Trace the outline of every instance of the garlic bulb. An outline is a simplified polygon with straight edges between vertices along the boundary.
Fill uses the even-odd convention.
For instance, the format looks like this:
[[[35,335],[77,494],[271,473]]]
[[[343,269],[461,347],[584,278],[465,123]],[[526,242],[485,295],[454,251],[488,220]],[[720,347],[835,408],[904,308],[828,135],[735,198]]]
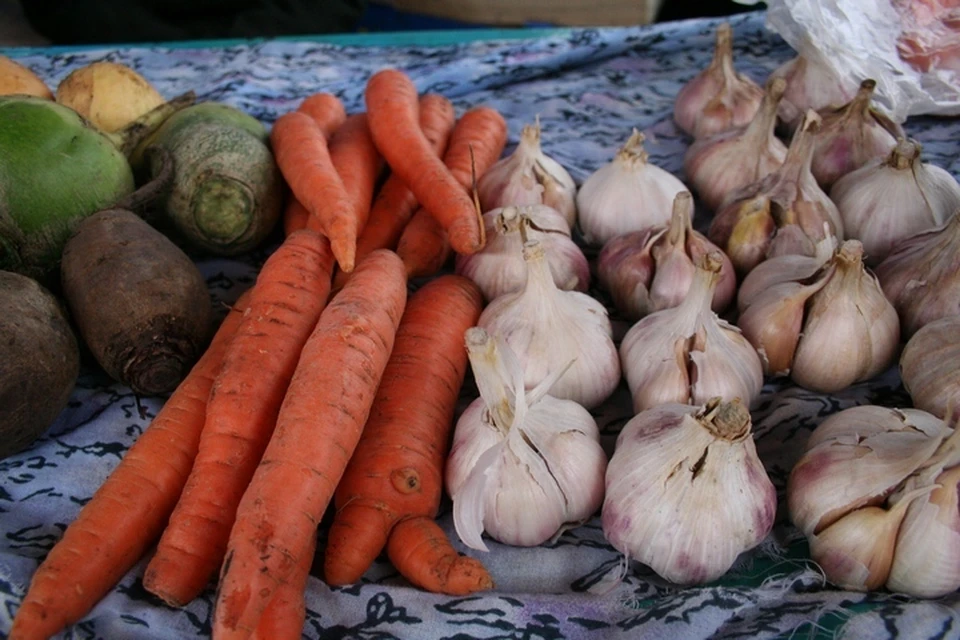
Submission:
[[[902,381],[916,408],[926,411],[944,420],[949,412],[960,412],[960,316],[950,316],[928,323],[919,330],[908,340],[900,358],[899,366]]]
[[[681,129],[697,138],[708,136],[730,128],[745,125],[753,118],[758,109],[764,92],[753,80],[737,72],[734,67],[732,47],[733,33],[729,23],[724,22],[717,26],[714,56],[709,66],[685,84],[678,93],[674,106],[674,120]]]
[[[780,118],[789,132],[793,131],[802,119],[803,115],[808,109],[819,110],[842,105],[850,101],[855,95],[855,87],[849,86],[849,83],[837,77],[831,69],[821,62],[803,55],[798,55],[780,66],[771,73],[771,78],[782,77],[787,81],[786,91],[779,107]]]
[[[523,257],[527,267],[527,275],[523,289],[497,297],[481,313],[478,324],[494,336],[501,338],[524,363],[526,387],[530,389],[557,372],[565,369],[550,389],[550,394],[558,398],[574,400],[589,409],[597,406],[613,393],[621,377],[618,353],[612,338],[612,325],[602,304],[590,296],[581,292],[559,290],[554,282],[541,243],[533,239],[523,246]]]
[[[599,509],[603,498],[603,484],[607,459],[599,443],[599,429],[588,411],[573,401],[557,399],[548,394],[549,379],[528,394],[524,390],[522,366],[511,351],[478,326],[467,330],[465,340],[471,365],[481,396],[467,407],[457,422],[445,471],[445,483],[453,502],[454,525],[461,540],[471,548],[488,551],[480,535],[485,531],[501,543],[523,546],[534,546],[549,540],[563,528],[586,520]]]
[[[814,176],[823,188],[827,189],[841,177],[872,160],[885,158],[904,135],[900,126],[883,114],[871,107],[871,101],[876,82],[870,78],[862,82],[856,96],[848,103],[836,109],[825,109],[819,112],[822,119],[822,124],[816,140],[811,169]]]
[[[750,414],[739,401],[723,403],[716,397],[702,406],[667,404],[639,413],[622,428],[606,472],[606,491],[602,511],[602,528],[607,541],[628,557],[648,565],[661,576],[677,584],[700,584],[722,577],[741,553],[758,545],[772,529],[776,508],[776,492],[757,454],[752,436]]]
[[[717,251],[706,255],[698,265],[687,296],[679,306],[652,313],[639,321],[628,330],[621,343],[620,352],[622,367],[633,401],[635,413],[664,403],[688,403],[701,404],[717,396],[728,402],[738,398],[749,406],[758,395],[763,383],[762,365],[758,354],[737,328],[720,319],[711,309],[711,301],[720,276],[722,257]]]
[[[644,135],[635,129],[630,137],[612,161],[603,166],[589,176],[577,192],[578,224],[584,239],[590,245],[601,246],[615,236],[651,227],[666,225],[670,219],[673,201],[677,193],[687,191],[686,186],[669,172],[648,162],[648,155],[643,147]]]
[[[775,79],[767,84],[764,96],[757,113],[747,125],[727,130],[712,136],[697,139],[688,149],[684,158],[684,169],[689,182],[708,209],[715,211],[720,207],[727,195],[742,187],[757,181],[776,170],[783,164],[788,149],[774,133],[777,122],[777,108],[787,83],[782,79]]]
[[[960,228],[960,213],[955,213],[946,225],[911,236],[897,245],[891,254],[876,267],[876,273],[886,295],[896,308],[900,316],[904,337],[908,338],[928,323],[941,318],[960,315]]]
[[[720,250],[692,227],[693,199],[689,192],[680,192],[675,199],[669,226],[633,232],[616,237],[605,244],[597,259],[597,274],[600,284],[610,293],[615,306],[627,319],[634,320],[653,312],[679,305],[686,296],[695,273],[695,263],[708,253]],[[733,299],[736,289],[736,277],[730,260],[723,255],[719,282],[714,293],[711,309],[719,313],[723,312]]]
[[[815,264],[809,263],[799,269],[796,260],[784,262],[789,256],[769,259],[758,277],[770,284],[765,289],[751,281],[752,271],[743,282],[747,291],[738,323],[744,335],[762,356],[765,373],[777,376],[790,375],[794,382],[809,389],[826,393],[835,392],[879,374],[893,362],[899,342],[899,323],[896,311],[884,295],[875,277],[865,269],[862,260],[862,246],[857,240],[847,240],[830,260],[810,274]],[[769,275],[772,271],[793,269],[794,277],[776,281]]]
[[[944,224],[960,206],[960,185],[945,169],[920,161],[921,147],[919,143],[901,139],[887,157],[869,162],[859,169],[844,176],[833,185],[829,195],[838,208],[847,236],[860,239],[871,264],[876,264],[885,259],[898,243],[914,234]]]
[[[523,126],[518,145],[511,155],[499,160],[480,177],[477,184],[478,194],[483,211],[514,205],[547,205],[557,210],[566,221],[569,228],[573,227],[576,216],[576,184],[566,169],[555,160],[543,152],[540,144],[541,134],[539,119],[534,125]]]
[[[835,206],[817,183],[810,170],[815,138],[820,122],[819,115],[808,110],[803,122],[794,135],[782,166],[771,174],[730,194],[714,218],[708,232],[708,237],[725,251],[740,274],[745,275],[765,258],[788,254],[814,255],[817,243],[828,235],[843,239],[843,228],[839,213]]]
[[[477,284],[488,301],[506,293],[522,289],[526,276],[526,267],[522,254],[523,243],[530,239],[538,240],[543,245],[554,281],[560,289],[587,291],[590,279],[590,270],[587,258],[570,236],[571,232],[561,214],[548,205],[528,205],[497,208],[483,214],[487,242],[481,251],[471,255],[456,254],[455,272],[469,278]]]
[[[844,588],[866,591],[884,586],[891,590],[918,597],[937,597],[960,589],[960,513],[958,509],[958,484],[960,480],[960,431],[922,410],[861,406],[838,412],[823,422],[812,434],[804,454],[794,467],[787,483],[788,507],[792,521],[809,537],[812,558],[819,563],[829,581]]]

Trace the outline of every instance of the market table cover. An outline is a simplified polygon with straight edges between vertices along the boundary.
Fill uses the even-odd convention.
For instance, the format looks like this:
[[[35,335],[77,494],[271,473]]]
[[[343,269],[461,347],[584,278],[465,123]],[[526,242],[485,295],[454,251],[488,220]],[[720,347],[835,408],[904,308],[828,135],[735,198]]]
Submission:
[[[904,407],[910,403],[894,368],[877,378],[830,397],[783,384],[768,384],[753,415],[758,452],[778,491],[779,507],[776,528],[758,548],[742,555],[724,578],[708,585],[679,589],[637,563],[617,582],[622,556],[604,540],[598,517],[537,548],[515,548],[489,541],[489,554],[465,548],[455,536],[448,500],[441,507],[440,522],[460,551],[482,558],[497,584],[494,591],[463,597],[437,596],[412,587],[382,557],[357,585],[334,589],[312,576],[307,587],[304,638],[410,639],[711,638],[960,638],[960,594],[924,601],[887,593],[854,593],[831,588],[809,556],[804,538],[789,524],[785,507],[785,482],[810,433],[825,416],[861,403]],[[569,169],[578,184],[611,158],[635,127],[645,133],[651,161],[683,179],[682,156],[691,140],[672,123],[672,103],[679,88],[710,61],[717,21],[704,19],[632,28],[576,29],[520,40],[477,41],[445,46],[359,46],[283,40],[211,47],[142,46],[74,51],[27,50],[21,60],[54,86],[74,68],[105,58],[132,66],[169,97],[194,89],[200,97],[233,105],[269,124],[316,90],[339,94],[349,112],[363,109],[363,86],[372,73],[389,65],[407,71],[421,91],[439,92],[452,100],[460,113],[481,103],[497,108],[509,122],[509,151],[518,139],[521,127],[540,116],[543,149]],[[5,637],[35,568],[161,407],[164,398],[138,398],[94,367],[85,366],[69,404],[45,435],[26,451],[0,461],[0,632]],[[175,639],[210,636],[214,587],[183,609],[168,608],[142,589],[143,560],[86,617],[58,638]],[[781,38],[765,28],[763,12],[732,17],[736,68],[762,84],[768,73],[794,54]],[[276,240],[237,260],[194,255],[220,313],[251,284]],[[905,123],[907,133],[922,143],[926,160],[959,174],[960,121],[918,117]],[[624,384],[610,401],[595,412],[608,455],[621,426],[633,415]],[[461,399],[461,409],[478,394],[468,378]],[[618,338],[628,326],[613,315]]]

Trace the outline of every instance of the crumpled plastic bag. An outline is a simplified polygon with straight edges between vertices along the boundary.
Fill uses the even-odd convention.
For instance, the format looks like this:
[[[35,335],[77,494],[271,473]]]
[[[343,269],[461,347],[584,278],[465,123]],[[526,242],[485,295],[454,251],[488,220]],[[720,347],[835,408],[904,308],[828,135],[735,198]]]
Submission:
[[[960,0],[767,0],[767,27],[776,32],[800,54],[826,65],[847,85],[852,96],[863,79],[872,78],[877,82],[875,103],[899,123],[909,116],[923,114],[960,115]],[[764,0],[735,0],[744,5],[758,4]]]

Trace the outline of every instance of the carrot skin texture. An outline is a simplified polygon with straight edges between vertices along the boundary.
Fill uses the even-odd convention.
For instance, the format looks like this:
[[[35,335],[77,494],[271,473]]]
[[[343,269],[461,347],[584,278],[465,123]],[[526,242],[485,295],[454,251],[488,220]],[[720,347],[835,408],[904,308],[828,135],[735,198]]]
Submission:
[[[435,153],[418,125],[418,97],[417,88],[406,74],[396,69],[387,69],[375,73],[368,81],[365,90],[365,99],[371,132],[378,148],[393,172],[399,175],[417,197],[418,202],[436,218],[447,232],[453,249],[463,254],[472,254],[484,248],[483,228],[473,202]]]
[[[458,554],[443,531],[432,517],[418,516],[400,521],[393,529],[388,542],[387,551],[389,559],[405,578],[415,585],[430,591],[458,596],[494,588],[493,579],[478,559]]]
[[[310,552],[303,557],[287,583],[281,584],[265,609],[257,627],[250,640],[301,640],[306,614],[305,592],[311,569],[316,545],[316,537],[311,540]]]
[[[207,349],[134,444],[70,525],[36,571],[23,601],[13,621],[9,636],[10,640],[30,640],[48,638],[84,617],[99,601],[137,562],[160,535],[188,477],[196,454],[205,417],[207,398],[226,351],[240,323],[250,293],[245,292],[237,301],[221,324]]]
[[[221,572],[214,613],[213,636],[218,639],[249,638],[277,586],[287,581],[305,554],[359,439],[395,339],[396,331],[406,303],[406,279],[402,263],[392,251],[378,250],[366,257],[341,291],[329,303],[303,350],[280,411],[274,434],[239,506]]]
[[[285,207],[283,215],[283,225],[285,238],[297,231],[307,228],[308,222],[311,218],[310,212],[291,194]]]
[[[472,281],[457,275],[445,275],[429,282],[411,296],[397,333],[395,344],[359,443],[334,495],[337,509],[329,534],[324,566],[324,579],[331,585],[355,584],[384,548],[392,528],[401,519],[418,516],[435,518],[442,495],[443,469],[454,412],[467,367],[467,353],[463,346],[463,332],[476,324],[483,306],[482,294]],[[443,586],[433,582],[434,592]]]
[[[330,240],[332,249],[337,262],[344,271],[353,271],[358,219],[356,211],[343,183],[332,162],[326,138],[321,130],[311,117],[302,112],[294,111],[280,116],[274,124],[271,133],[271,140],[276,161],[293,194],[318,220],[324,233]]]
[[[358,233],[364,228],[369,217],[374,190],[384,164],[369,132],[368,119],[366,113],[357,113],[347,117],[346,121],[338,128],[330,139],[329,148],[331,160],[341,179],[356,212]]]
[[[369,217],[357,241],[356,259],[360,260],[374,250],[383,248],[394,249],[402,231],[418,207],[417,198],[398,175],[392,173],[385,181],[372,204]],[[438,94],[426,94],[420,98],[420,127],[439,157],[443,155],[455,122],[455,111],[451,102]],[[334,276],[334,290],[340,290],[349,275],[339,270]]]
[[[220,567],[238,504],[269,441],[284,396],[305,343],[315,327],[330,291],[333,258],[326,238],[305,229],[288,237],[264,264],[252,290],[246,311],[210,392],[207,415],[193,468],[142,580],[146,590],[173,606],[184,606],[200,594]]]
[[[329,140],[337,129],[344,124],[347,117],[346,111],[340,99],[329,93],[321,92],[312,94],[304,99],[297,110],[310,116],[321,130],[325,138]]]

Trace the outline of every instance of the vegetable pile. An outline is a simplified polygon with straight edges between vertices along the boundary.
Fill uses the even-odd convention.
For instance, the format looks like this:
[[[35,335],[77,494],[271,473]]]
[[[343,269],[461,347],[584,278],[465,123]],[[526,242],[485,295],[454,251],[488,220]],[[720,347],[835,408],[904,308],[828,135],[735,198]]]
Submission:
[[[90,181],[75,165],[94,167],[116,179],[71,210],[30,194],[0,204],[0,266],[55,283],[70,317],[60,312],[53,294],[40,292],[49,326],[0,326],[19,340],[45,329],[63,342],[57,357],[74,364],[44,383],[62,405],[79,367],[75,332],[104,373],[142,395],[170,394],[162,409],[39,566],[11,628],[10,639],[47,638],[82,619],[134,564],[147,557],[142,586],[171,607],[184,607],[215,583],[214,638],[298,638],[304,622],[303,594],[317,555],[327,585],[358,583],[380,553],[416,588],[458,596],[495,588],[497,578],[482,563],[487,538],[512,546],[539,546],[598,515],[610,546],[678,586],[716,581],[772,531],[778,497],[754,443],[752,413],[765,381],[779,378],[827,394],[879,375],[899,362],[914,408],[861,407],[837,413],[816,429],[789,480],[786,510],[828,580],[837,587],[934,597],[960,589],[960,570],[944,571],[934,558],[960,559],[960,459],[956,447],[960,297],[960,186],[949,173],[920,160],[921,148],[871,105],[872,80],[845,96],[801,58],[774,72],[763,87],[734,70],[729,24],[719,26],[714,60],[676,96],[675,124],[691,136],[685,182],[649,161],[643,132],[624,127],[624,145],[579,184],[550,154],[550,132],[528,122],[507,156],[508,123],[497,110],[482,105],[458,114],[447,97],[419,91],[405,71],[387,68],[368,77],[362,109],[349,113],[333,93],[315,92],[267,128],[248,114],[215,102],[165,101],[133,70],[100,67],[71,75],[56,97],[0,97],[0,106],[32,126],[29,149],[0,125],[0,181],[19,181],[68,138],[80,140],[88,162],[50,167],[51,181]],[[217,326],[193,255],[235,255],[268,248],[255,282]],[[592,413],[620,388],[631,397],[633,413],[608,456]],[[27,409],[16,416],[19,448],[26,447],[55,417]],[[445,494],[451,501],[457,540],[450,540],[435,520]],[[95,121],[91,104],[123,106]],[[457,402],[471,383],[478,391],[458,415]],[[318,548],[318,528],[332,512],[325,546]],[[629,327],[618,336],[611,316]]]

